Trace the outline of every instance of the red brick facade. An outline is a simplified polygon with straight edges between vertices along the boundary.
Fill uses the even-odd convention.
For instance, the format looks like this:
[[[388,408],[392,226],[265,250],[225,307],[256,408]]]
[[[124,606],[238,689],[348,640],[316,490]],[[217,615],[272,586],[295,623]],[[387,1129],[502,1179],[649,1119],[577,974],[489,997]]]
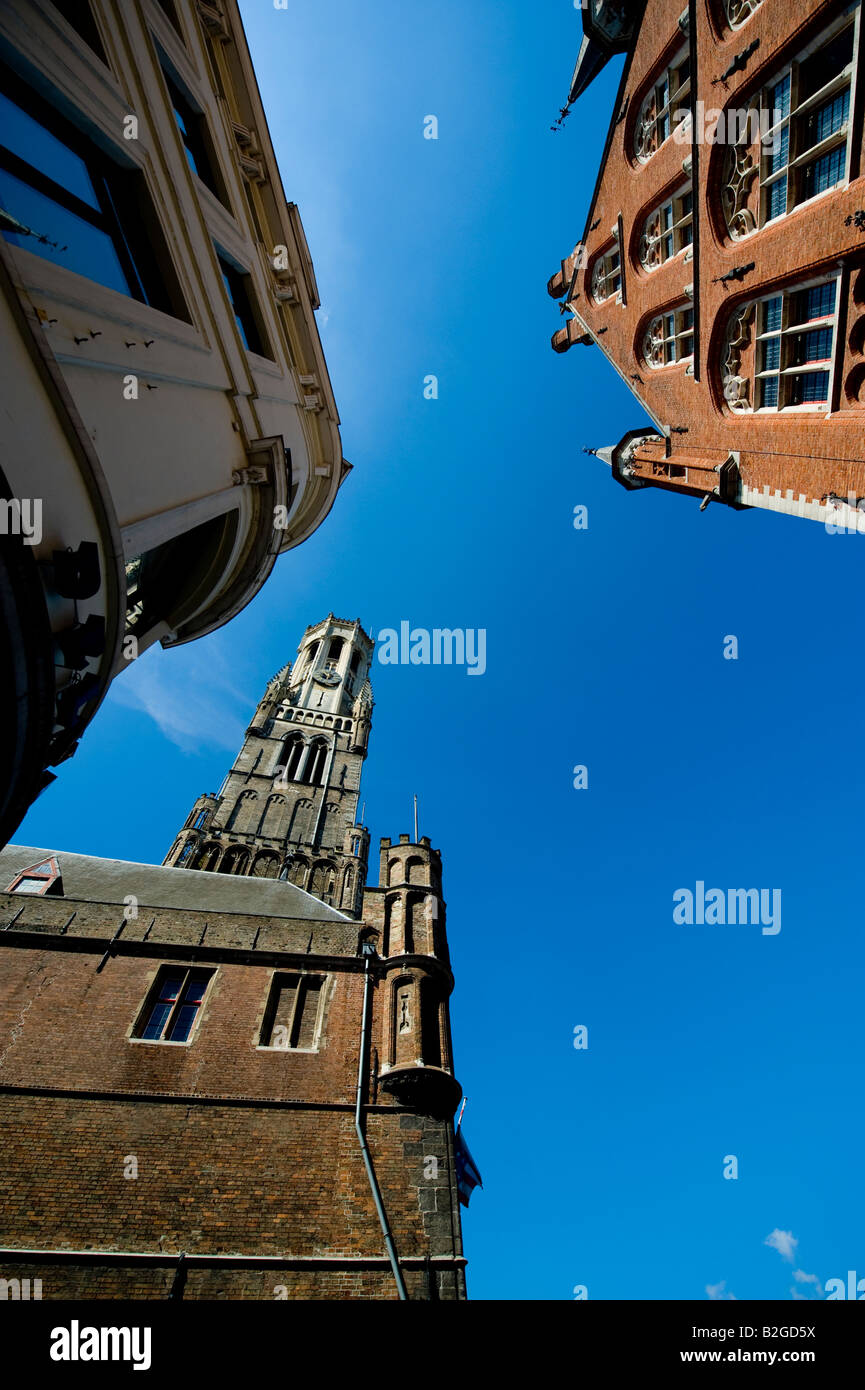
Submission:
[[[558,353],[578,343],[598,344],[649,414],[662,437],[646,442],[624,441],[611,457],[614,475],[628,487],[652,485],[738,506],[757,505],[819,520],[857,524],[859,513],[837,502],[865,498],[865,190],[862,161],[865,66],[859,7],[809,1],[795,7],[773,0],[750,5],[721,0],[693,0],[683,14],[681,0],[650,0],[631,40],[603,161],[582,239],[547,286],[552,297],[565,299],[574,316],[552,338]],[[662,117],[664,73],[671,98],[685,67],[691,87]],[[603,279],[598,258],[611,249],[620,255],[620,279]],[[777,213],[788,183],[772,192],[773,159],[789,184],[785,213]],[[778,114],[776,154],[769,153],[770,117],[759,117],[764,106]],[[692,228],[663,232],[683,219],[687,192],[693,195]],[[727,113],[753,112],[746,136]],[[686,337],[689,319],[669,321],[676,310],[693,311],[693,340]],[[663,361],[677,330],[679,360]],[[690,111],[690,122],[676,127],[676,107]],[[779,320],[777,345],[770,340],[774,313]],[[633,420],[633,436],[653,434]],[[726,113],[716,126],[712,109]]]
[[[0,1277],[42,1279],[42,1297],[327,1298],[394,1299],[396,1287],[354,1128],[366,964],[358,944],[369,938],[385,898],[400,899],[403,874],[391,871],[383,891],[374,890],[370,924],[343,919],[303,920],[184,908],[146,908],[124,923],[122,903],[0,893],[0,1128],[2,1135]],[[451,1118],[460,1092],[450,1070],[447,998],[453,983],[445,960],[408,953],[396,937],[385,960],[380,936],[372,936],[369,1039],[364,1066],[363,1124],[409,1298],[463,1298],[465,1289]],[[187,1043],[149,1042],[135,1036],[157,972],[164,964],[210,972],[204,999]],[[324,980],[315,1049],[303,1051],[262,1046],[262,1027],[274,975],[289,970]],[[408,1006],[412,1055],[395,1054],[394,981],[434,982],[445,1037],[427,1041],[430,1024],[416,1000]],[[406,835],[395,850],[415,863],[439,859],[426,840],[410,846]],[[250,901],[281,886],[249,882]],[[189,878],[177,869],[150,869],[167,882]],[[224,881],[202,873],[202,891],[219,891]],[[389,841],[383,841],[383,862],[394,864]],[[416,942],[415,950],[431,952],[432,942]]]

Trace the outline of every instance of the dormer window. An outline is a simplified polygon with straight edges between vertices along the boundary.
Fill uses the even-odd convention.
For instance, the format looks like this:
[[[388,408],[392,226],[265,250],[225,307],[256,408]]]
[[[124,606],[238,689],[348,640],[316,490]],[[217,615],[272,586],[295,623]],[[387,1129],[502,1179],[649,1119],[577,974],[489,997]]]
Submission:
[[[5,891],[40,896],[49,895],[62,895],[63,891],[61,871],[58,860],[53,855],[20,871],[7,887]]]

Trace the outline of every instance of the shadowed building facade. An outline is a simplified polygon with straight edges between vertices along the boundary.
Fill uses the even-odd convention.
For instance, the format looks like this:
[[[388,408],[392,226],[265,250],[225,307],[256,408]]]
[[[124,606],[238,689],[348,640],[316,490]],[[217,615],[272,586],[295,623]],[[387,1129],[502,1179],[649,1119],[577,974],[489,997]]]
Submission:
[[[71,755],[115,676],[151,645],[180,646],[229,622],[260,590],[280,554],[302,543],[323,522],[350,467],[342,457],[338,418],[315,318],[318,288],[298,209],[286,199],[235,0],[111,3],[106,0],[9,0],[0,7],[0,310],[6,357],[0,384],[4,433],[0,480],[0,842],[5,843],[56,766]]]
[[[371,722],[370,641],[358,622],[329,617],[305,633],[296,662],[271,681],[220,794],[199,798],[162,867],[8,844],[0,858],[0,1124],[6,1158],[0,1180],[4,1216],[0,1271],[6,1279],[42,1279],[42,1297],[387,1299],[458,1299],[466,1297],[452,1124],[461,1089],[454,1078],[448,1002],[452,987],[439,854],[426,838],[381,839],[377,884],[365,888],[368,836],[356,811]]]
[[[551,341],[560,354],[578,345],[599,346],[652,421],[634,425],[617,444],[595,450],[627,490],[655,487],[739,509],[753,506],[856,530],[865,507],[865,185],[862,171],[865,74],[861,5],[812,0],[793,6],[774,0],[667,0],[628,4],[595,0],[583,11],[584,37],[570,91],[569,110],[611,55],[626,57],[597,180],[581,237],[547,285],[569,317]],[[579,104],[563,136],[573,137]]]

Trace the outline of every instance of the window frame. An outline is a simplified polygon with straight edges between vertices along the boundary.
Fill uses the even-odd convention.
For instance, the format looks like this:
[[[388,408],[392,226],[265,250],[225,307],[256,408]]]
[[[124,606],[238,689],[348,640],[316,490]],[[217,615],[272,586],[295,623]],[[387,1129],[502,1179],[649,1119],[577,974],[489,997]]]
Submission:
[[[619,243],[617,239],[595,258],[592,268],[591,281],[591,295],[596,304],[604,303],[617,295],[621,298],[623,277],[622,254]],[[599,285],[604,286],[604,293],[599,293]],[[607,288],[608,282],[612,282],[612,288]]]
[[[255,1043],[256,1051],[271,1052],[289,1052],[309,1055],[319,1052],[323,1028],[326,992],[330,977],[326,973],[298,970],[275,970],[271,975],[265,1005]],[[276,1044],[271,1041],[264,1042],[265,1037],[272,1039],[275,1027],[287,1027],[289,1036],[299,1036],[303,1020],[303,1006],[297,1011],[301,998],[305,1002],[309,994],[309,981],[316,982],[318,997],[313,1024],[313,1042],[311,1046],[300,1047],[290,1044]],[[276,1024],[275,1020],[279,1002],[279,993],[286,983],[292,980],[297,982],[291,1013],[289,1024]]]
[[[159,966],[135,1020],[128,1040],[133,1043],[162,1046],[187,1047],[191,1045],[198,1032],[212,982],[217,971],[180,963],[167,962]],[[196,980],[203,980],[204,984],[189,1030],[185,1038],[172,1038],[165,1035],[174,1028],[183,1007],[191,1007],[185,997],[188,987]],[[144,1032],[149,1027],[156,1009],[163,1002],[171,1002],[171,1007],[160,1028],[160,1036],[153,1038],[144,1037]],[[173,974],[181,975],[181,983],[173,1001],[163,1001],[162,992],[168,977]]]
[[[830,413],[838,352],[838,337],[837,332],[841,275],[837,270],[834,274],[825,275],[779,289],[752,302],[754,310],[754,365],[752,375],[752,414],[757,415],[770,415],[798,413],[825,415]],[[827,328],[831,331],[830,356],[810,362],[792,363],[785,366],[785,348],[805,334]],[[824,284],[835,285],[832,313],[817,316],[812,319],[790,322],[791,305],[802,295]],[[784,398],[793,383],[802,378],[825,373],[827,380],[826,397],[818,402],[791,402]],[[779,341],[778,367],[760,368],[760,351],[769,341]],[[768,303],[781,298],[781,322],[777,329],[764,327],[765,310]],[[763,404],[761,383],[777,381],[776,403]]]
[[[269,361],[275,361],[265,330],[255,292],[252,273],[247,269],[240,269],[218,246],[214,246],[218,270],[231,314],[242,346],[245,351],[264,358]]]
[[[644,220],[639,253],[640,264],[647,273],[651,273],[683,253],[693,244],[694,211],[692,182],[688,180],[652,209]],[[648,257],[654,246],[663,244],[667,238],[673,238],[674,248],[669,254],[664,254],[654,263],[650,263]],[[649,225],[656,217],[661,218],[660,231],[649,246]],[[669,227],[663,227],[663,215],[669,208],[671,221]],[[686,198],[690,198],[690,206],[687,212],[682,212],[681,205]],[[681,239],[685,230],[690,231],[688,240]]]
[[[690,48],[686,42],[676,52],[673,57],[650,84],[641,103],[634,129],[633,145],[635,158],[642,164],[648,163],[657,152],[690,117],[690,95],[693,75],[690,70]],[[675,112],[683,110],[682,102],[688,102],[687,110],[681,121],[674,121]],[[683,82],[680,77],[681,69],[686,63],[688,67],[688,76]],[[647,118],[647,110],[654,100],[655,112],[653,117]],[[666,127],[662,138],[658,138],[659,127],[662,123]],[[650,149],[647,132],[651,132],[655,144]],[[677,86],[673,91],[674,78]]]
[[[693,361],[695,329],[694,322],[694,304],[689,303],[679,303],[652,316],[647,323],[642,337],[643,343],[643,357],[647,367],[651,370],[662,370],[668,367],[679,366]],[[664,351],[664,361],[654,362],[648,345],[651,341],[660,344]],[[678,353],[679,340],[691,338],[690,351]],[[655,323],[662,323],[663,332],[660,336],[652,334],[652,328]],[[672,344],[676,354],[671,357],[667,355],[668,344]],[[673,332],[668,332],[668,321],[673,318]],[[682,318],[690,314],[690,323],[681,323]]]
[[[95,208],[2,142],[0,132],[0,168],[27,187],[95,229],[111,243],[127,288],[122,290],[48,257],[49,263],[100,286],[104,290],[125,296],[188,324],[192,322],[145,173],[136,163],[126,164],[109,155],[30,87],[7,65],[0,60],[0,94],[83,164],[96,201]],[[13,247],[38,256],[39,233],[30,238],[7,227],[4,237]],[[17,235],[21,242],[10,240]]]
[[[839,16],[760,88],[759,99],[761,132],[780,141],[786,131],[787,145],[786,157],[782,165],[773,168],[774,152],[761,140],[759,168],[759,229],[776,222],[802,207],[849,183],[854,129],[852,117],[858,73],[857,62],[861,16],[861,3],[852,11]],[[802,101],[798,100],[800,70],[805,63],[834,41],[847,29],[851,30],[851,57],[848,63],[826,83]],[[846,118],[839,128],[806,149],[798,149],[803,119],[843,92],[849,93]],[[844,162],[841,177],[820,191],[801,196],[807,170],[835,149],[844,149]],[[786,78],[788,82],[788,107],[781,120],[771,123],[775,110],[773,92]],[[770,214],[772,189],[785,180],[785,210]]]

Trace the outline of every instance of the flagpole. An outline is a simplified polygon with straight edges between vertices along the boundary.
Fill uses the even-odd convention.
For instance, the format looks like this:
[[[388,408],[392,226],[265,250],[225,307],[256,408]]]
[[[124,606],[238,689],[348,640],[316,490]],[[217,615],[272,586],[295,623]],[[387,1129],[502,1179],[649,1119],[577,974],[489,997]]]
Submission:
[[[463,1097],[461,1105],[457,1122],[456,1129],[458,1131],[460,1127],[462,1121],[464,1110],[466,1106],[467,1101],[467,1097]]]
[[[418,845],[418,819],[417,800],[417,796],[415,793],[414,798],[414,843]]]

